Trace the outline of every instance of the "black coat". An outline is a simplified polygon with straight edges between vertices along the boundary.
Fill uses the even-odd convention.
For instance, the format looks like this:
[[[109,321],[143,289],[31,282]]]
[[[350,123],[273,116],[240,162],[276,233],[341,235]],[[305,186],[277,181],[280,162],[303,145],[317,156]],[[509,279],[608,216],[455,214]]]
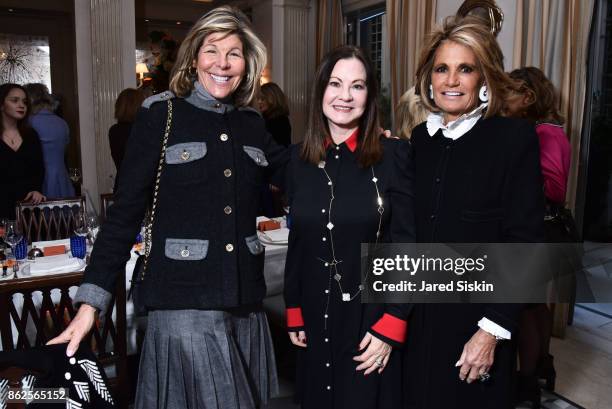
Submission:
[[[299,146],[294,146],[288,171],[291,226],[285,274],[285,302],[291,312],[301,311],[304,327],[292,327],[291,330],[305,329],[308,348],[299,350],[297,387],[299,399],[304,408],[329,409],[349,408],[354,409],[397,408],[402,399],[401,358],[399,351],[393,351],[391,360],[382,375],[374,373],[364,377],[363,371],[356,372],[357,363],[352,358],[358,354],[358,345],[368,330],[389,343],[398,344],[381,332],[371,328],[387,313],[396,314],[392,305],[361,304],[359,295],[350,302],[344,302],[338,284],[332,276],[334,272],[325,263],[333,260],[331,247],[333,243],[338,263],[342,289],[354,296],[361,281],[361,243],[375,242],[379,219],[372,169],[359,167],[355,154],[343,143],[336,149],[333,145],[328,148],[325,168],[333,182],[334,198],[331,208],[333,226],[331,233],[327,226],[331,194],[326,175],[317,165],[305,162],[299,158]],[[383,140],[384,158],[373,167],[384,206],[381,242],[413,242],[415,237],[413,202],[413,170],[410,146],[406,141]]]
[[[256,111],[249,109],[235,109],[216,102],[210,110],[195,106],[183,98],[173,98],[173,117],[160,184],[152,237],[152,248],[143,285],[144,302],[149,309],[221,309],[258,303],[264,298],[266,289],[263,273],[264,250],[256,235],[256,225],[260,188],[264,179],[264,169],[282,169],[288,158],[288,151],[274,143],[265,129],[264,121]],[[120,172],[119,184],[114,203],[109,209],[108,217],[97,238],[90,263],[85,272],[84,282],[99,287],[111,293],[118,273],[124,268],[152,195],[167,115],[167,102],[161,101],[141,110],[134,125]]]
[[[488,119],[481,119],[472,129],[455,141],[444,137],[440,129],[432,138],[423,123],[414,129],[411,140],[414,148],[416,168],[416,213],[418,242],[460,243],[542,242],[543,236],[544,200],[539,160],[538,140],[532,125],[522,121],[497,117]],[[407,393],[408,407],[422,409],[511,408],[511,375],[515,360],[513,343],[508,341],[498,342],[490,382],[468,384],[460,381],[458,369],[454,366],[461,354],[464,345],[478,329],[477,322],[485,317],[516,334],[517,319],[521,306],[516,304],[427,304],[414,307],[409,326],[409,333],[406,346],[406,367],[409,378]]]

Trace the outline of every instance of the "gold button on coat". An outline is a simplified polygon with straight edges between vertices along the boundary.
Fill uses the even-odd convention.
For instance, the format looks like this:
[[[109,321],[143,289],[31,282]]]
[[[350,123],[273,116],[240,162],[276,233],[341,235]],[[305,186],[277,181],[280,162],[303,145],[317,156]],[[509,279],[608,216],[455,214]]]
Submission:
[[[228,178],[232,175],[232,173],[231,169],[225,169],[224,172],[224,176]]]
[[[234,248],[234,246],[230,243],[225,246],[227,252],[232,252]]]
[[[181,159],[184,161],[188,160],[190,157],[190,152],[186,151],[183,151],[181,155]]]
[[[227,215],[231,214],[232,212],[232,208],[230,206],[226,206],[224,209],[224,213]]]
[[[220,136],[220,140],[225,142],[226,141],[228,140],[228,135],[224,133],[223,132]]]
[[[190,254],[189,250],[187,249],[182,249],[180,253],[183,258],[184,256],[184,258],[189,256]]]

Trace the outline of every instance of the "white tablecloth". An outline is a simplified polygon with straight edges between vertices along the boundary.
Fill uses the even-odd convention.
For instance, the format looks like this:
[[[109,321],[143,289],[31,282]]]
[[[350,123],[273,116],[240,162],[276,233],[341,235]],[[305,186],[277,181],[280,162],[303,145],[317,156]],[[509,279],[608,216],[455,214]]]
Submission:
[[[285,261],[287,249],[287,245],[276,245],[263,243],[266,250],[265,257],[264,274],[267,286],[267,297],[276,296],[282,293]],[[127,348],[128,354],[134,354],[137,349],[136,337],[139,321],[134,315],[134,311],[132,301],[128,300],[126,306],[126,316]],[[137,257],[136,253],[132,252],[131,258],[126,264],[126,273],[125,278],[126,292],[130,289],[130,282]],[[13,296],[13,301],[18,312],[20,315],[23,307],[23,297],[20,293]],[[32,297],[36,307],[40,307],[42,300],[42,294],[39,292],[35,292]],[[31,318],[28,323],[28,334],[32,340],[36,332]],[[54,303],[58,303],[60,299],[60,290],[53,290],[51,296]],[[17,340],[17,329],[12,321],[13,341],[15,344]],[[76,285],[71,288],[69,293],[71,297],[75,296],[77,289]],[[116,315],[113,313],[113,321]],[[0,351],[2,347],[0,344]]]

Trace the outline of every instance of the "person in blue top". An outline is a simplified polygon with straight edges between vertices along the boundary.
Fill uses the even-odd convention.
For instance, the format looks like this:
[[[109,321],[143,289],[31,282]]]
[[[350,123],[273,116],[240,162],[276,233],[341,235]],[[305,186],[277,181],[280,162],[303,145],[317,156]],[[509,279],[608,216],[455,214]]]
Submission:
[[[69,129],[67,123],[53,112],[53,100],[46,86],[40,83],[33,83],[25,86],[32,104],[32,114],[30,118],[30,123],[33,129],[38,133],[42,147],[44,160],[45,174],[42,191],[45,196],[52,198],[75,197],[75,190],[69,178],[64,159],[66,146],[69,142]]]

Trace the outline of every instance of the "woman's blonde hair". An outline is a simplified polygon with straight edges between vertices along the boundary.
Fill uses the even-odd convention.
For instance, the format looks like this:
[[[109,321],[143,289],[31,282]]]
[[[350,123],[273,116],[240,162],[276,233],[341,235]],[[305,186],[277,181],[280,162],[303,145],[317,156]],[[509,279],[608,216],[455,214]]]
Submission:
[[[400,99],[396,108],[395,117],[397,123],[396,132],[397,136],[404,139],[410,139],[412,131],[417,125],[427,120],[429,112],[424,106],[419,95],[416,95],[415,91],[415,87],[411,87],[408,91],[403,94]]]
[[[245,106],[250,104],[256,94],[262,72],[266,64],[266,50],[265,46],[253,31],[247,18],[239,9],[229,6],[222,6],[212,10],[200,18],[189,31],[178,52],[177,60],[171,73],[170,90],[177,96],[186,96],[193,90],[195,78],[193,74],[193,62],[197,61],[198,53],[206,37],[211,34],[221,34],[225,37],[234,34],[239,37],[243,45],[243,53],[245,58],[246,72],[240,84],[234,93],[234,101],[237,106]]]
[[[436,27],[427,38],[420,56],[417,72],[416,92],[420,94],[423,105],[432,112],[440,112],[434,101],[430,97],[429,89],[436,52],[443,42],[450,41],[466,47],[475,54],[478,69],[482,77],[482,83],[487,85],[488,105],[485,117],[490,117],[501,113],[508,91],[515,88],[515,83],[504,70],[503,63],[503,54],[494,36],[481,21],[473,17],[468,16],[463,18],[447,17],[442,26]]]

